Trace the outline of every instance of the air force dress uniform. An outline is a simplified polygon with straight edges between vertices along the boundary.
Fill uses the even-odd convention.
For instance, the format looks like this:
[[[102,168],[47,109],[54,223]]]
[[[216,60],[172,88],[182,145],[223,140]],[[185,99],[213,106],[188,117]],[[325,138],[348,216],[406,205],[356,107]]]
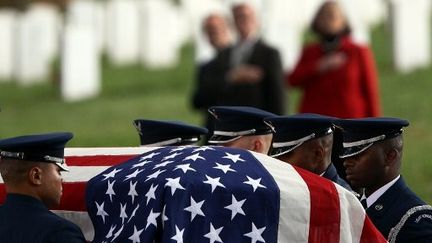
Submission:
[[[208,142],[209,144],[218,145],[228,143],[236,140],[244,136],[248,136],[272,134],[273,130],[271,126],[264,122],[264,118],[276,117],[277,115],[257,108],[244,106],[215,106],[208,109],[209,113],[213,116],[214,122],[214,131]]]
[[[60,217],[53,213],[39,200],[33,197],[26,195],[14,193],[8,193],[4,204],[0,208],[0,242],[15,243],[79,243],[85,242],[84,236],[78,226]],[[20,163],[19,161],[31,161],[53,163],[57,165],[64,171],[68,170],[64,161],[64,146],[72,137],[72,133],[49,133],[51,134],[33,135],[0,140],[0,151],[1,159],[13,159]]]
[[[368,198],[362,197],[362,203],[366,208],[367,214],[382,234],[387,238],[390,243],[428,243],[432,242],[432,207],[424,202],[413,192],[408,187],[401,176],[397,176],[394,180],[377,190],[374,199],[370,200],[375,193],[371,194]],[[346,158],[357,155],[365,151],[375,143],[398,136],[402,134],[402,128],[409,125],[408,121],[392,118],[365,118],[361,119],[344,120],[340,124],[344,130],[343,135],[343,152],[340,158]]]
[[[288,116],[269,118],[265,121],[274,127],[276,133],[274,134],[273,143],[273,149],[271,153],[271,157],[277,157],[292,151],[307,141],[325,136],[333,133],[333,121],[335,118],[309,113],[302,114],[299,114]],[[341,178],[340,178],[334,165],[331,162],[330,164],[322,176],[323,177],[336,183],[350,191],[352,190],[348,183]]]
[[[209,131],[207,129],[187,124],[182,122],[176,121],[147,120],[147,119],[136,119],[133,123],[139,134],[141,146],[155,147],[166,146],[176,146],[191,145],[195,144],[200,141],[202,135],[206,135]]]

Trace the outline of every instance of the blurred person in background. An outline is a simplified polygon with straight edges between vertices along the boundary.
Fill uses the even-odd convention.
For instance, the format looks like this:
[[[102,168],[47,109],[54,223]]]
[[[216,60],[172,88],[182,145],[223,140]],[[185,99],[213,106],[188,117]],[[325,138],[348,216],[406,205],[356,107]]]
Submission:
[[[230,28],[224,15],[218,14],[211,14],[203,20],[203,30],[210,44],[215,49],[215,56],[209,61],[203,64],[200,64],[197,68],[196,81],[196,85],[192,100],[193,107],[200,110],[204,113],[206,118],[205,124],[206,128],[211,130],[213,126],[211,118],[207,111],[208,108],[219,103],[219,96],[224,84],[222,81],[224,79],[223,74],[224,74],[223,67],[226,53],[222,52],[232,44],[232,38]]]
[[[198,76],[198,87],[193,99],[194,107],[199,108],[205,108],[212,105],[233,106],[247,106],[254,107],[277,114],[284,114],[285,108],[282,66],[280,56],[278,51],[264,43],[259,36],[259,26],[255,11],[251,6],[245,3],[236,3],[232,8],[235,28],[237,32],[238,40],[234,45],[223,45],[222,49],[215,44],[219,41],[211,40],[217,37],[228,36],[229,30],[227,23],[221,18],[211,17],[207,18],[204,26],[210,42],[215,48],[219,50],[218,55],[206,66],[200,69]],[[212,25],[217,27],[217,34],[212,35]],[[210,132],[213,124],[208,124]]]
[[[350,28],[347,19],[338,3],[334,1],[326,1],[319,9],[311,25],[312,32],[317,36],[318,42],[308,45],[304,48],[300,59],[294,70],[287,77],[287,81],[292,87],[297,87],[303,91],[299,112],[304,113],[315,113],[342,118],[354,118],[379,116],[381,112],[379,97],[377,74],[374,59],[370,49],[366,46],[354,43],[350,36]]]
[[[227,49],[227,54],[228,58],[225,62],[226,67],[226,71],[224,75],[225,81],[222,92],[221,105],[251,106],[280,115],[285,113],[285,106],[283,80],[283,75],[281,59],[278,50],[266,44],[259,36],[259,25],[256,13],[252,6],[246,3],[238,3],[233,5],[232,12],[234,20],[235,28],[237,32],[238,40],[232,47]]]

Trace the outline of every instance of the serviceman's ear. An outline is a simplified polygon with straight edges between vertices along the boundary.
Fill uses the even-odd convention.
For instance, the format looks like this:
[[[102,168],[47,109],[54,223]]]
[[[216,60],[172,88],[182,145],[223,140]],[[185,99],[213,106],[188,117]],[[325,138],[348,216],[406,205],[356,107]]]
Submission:
[[[396,148],[392,148],[385,151],[385,163],[386,165],[390,165],[397,161],[397,160],[399,153]]]
[[[39,167],[35,167],[31,168],[28,174],[29,175],[29,179],[30,183],[34,184],[35,185],[41,185],[42,183],[42,169]]]
[[[261,140],[262,139],[255,139],[253,145],[253,149],[251,150],[257,152],[262,153],[263,148],[263,144]]]

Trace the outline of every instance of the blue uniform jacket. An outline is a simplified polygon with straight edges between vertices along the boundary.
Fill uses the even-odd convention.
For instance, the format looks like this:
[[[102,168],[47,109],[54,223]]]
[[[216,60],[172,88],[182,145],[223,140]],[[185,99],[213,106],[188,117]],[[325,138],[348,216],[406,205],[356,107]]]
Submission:
[[[58,216],[47,209],[41,201],[29,196],[18,194],[8,194],[4,205],[0,206],[0,242],[15,243],[81,243],[86,242],[82,233],[78,226]]]
[[[399,178],[395,184],[390,187],[374,204],[367,208],[366,212],[379,231],[386,237],[387,237],[390,243],[432,243],[432,207],[423,202],[415,193],[410,190],[401,177]],[[389,234],[392,228],[394,228],[390,236]],[[406,220],[402,220],[405,214]]]
[[[335,167],[333,163],[331,163],[325,172],[322,176],[323,177],[332,181],[350,191],[354,191],[352,189],[347,182],[340,177],[339,176]]]

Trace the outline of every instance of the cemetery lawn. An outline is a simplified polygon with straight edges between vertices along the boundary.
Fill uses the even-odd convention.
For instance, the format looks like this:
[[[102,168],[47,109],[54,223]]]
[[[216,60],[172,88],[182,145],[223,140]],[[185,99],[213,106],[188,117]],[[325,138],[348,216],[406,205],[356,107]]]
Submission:
[[[183,47],[180,65],[172,69],[160,70],[149,70],[138,64],[114,69],[104,58],[102,71],[103,83],[103,90],[99,98],[73,103],[65,103],[61,101],[58,89],[58,81],[54,78],[47,82],[30,87],[21,87],[11,82],[0,82],[0,138],[32,133],[56,131],[72,131],[76,137],[68,144],[72,146],[136,146],[139,142],[138,136],[131,122],[137,118],[181,120],[190,123],[201,124],[200,113],[191,109],[190,100],[194,85],[194,66],[192,45]],[[388,31],[382,26],[374,31],[372,45],[376,58],[380,76],[380,87],[384,115],[404,118],[409,120],[411,124],[405,131],[405,144],[403,168],[403,175],[410,186],[428,203],[432,203],[432,101],[430,94],[432,89],[432,68],[420,70],[404,75],[398,74],[392,69],[390,40]],[[291,90],[289,100],[290,114],[294,112],[299,95],[298,91]],[[51,77],[59,77],[58,70],[53,72]]]

